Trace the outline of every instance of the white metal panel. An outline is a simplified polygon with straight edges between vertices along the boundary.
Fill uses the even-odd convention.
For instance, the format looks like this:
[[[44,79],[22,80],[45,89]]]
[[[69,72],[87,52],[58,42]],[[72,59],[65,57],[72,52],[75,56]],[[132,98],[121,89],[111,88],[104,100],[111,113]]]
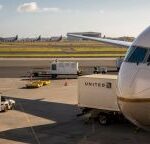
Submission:
[[[79,106],[84,107],[94,108],[98,109],[115,111],[119,111],[118,105],[117,102],[116,86],[117,82],[117,76],[113,76],[110,78],[111,76],[109,75],[103,75],[95,76],[97,75],[92,75],[90,76],[83,76],[79,78],[78,83],[78,102]],[[109,76],[108,77],[108,78],[105,77]]]
[[[132,45],[143,47],[148,48],[150,48],[150,38],[149,40],[150,36],[150,26],[142,32],[135,40]]]
[[[50,68],[52,65],[52,64],[56,64],[56,70],[52,70],[51,68],[50,72],[52,74],[77,74],[78,68],[78,63],[76,62],[55,62],[51,63],[51,64]]]
[[[117,79],[117,75],[113,75],[103,74],[94,74],[90,75],[80,76],[80,78],[84,77],[82,78],[87,78],[100,79],[109,79],[107,80],[112,79],[116,80]]]

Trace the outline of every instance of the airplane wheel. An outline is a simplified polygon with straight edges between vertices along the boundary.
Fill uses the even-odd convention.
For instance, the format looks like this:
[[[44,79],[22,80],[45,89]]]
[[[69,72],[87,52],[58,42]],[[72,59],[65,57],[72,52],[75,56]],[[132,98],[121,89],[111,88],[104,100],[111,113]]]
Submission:
[[[57,78],[57,74],[53,74],[52,76],[52,80],[53,79]]]
[[[13,103],[11,109],[12,110],[16,109],[15,108],[15,105]]]
[[[40,73],[36,72],[32,74],[35,76],[33,77],[38,77],[40,75],[38,74]]]
[[[100,125],[107,125],[109,122],[108,116],[105,114],[100,114],[98,118],[98,123],[99,121]]]
[[[6,112],[8,110],[8,106],[5,106],[3,111]]]

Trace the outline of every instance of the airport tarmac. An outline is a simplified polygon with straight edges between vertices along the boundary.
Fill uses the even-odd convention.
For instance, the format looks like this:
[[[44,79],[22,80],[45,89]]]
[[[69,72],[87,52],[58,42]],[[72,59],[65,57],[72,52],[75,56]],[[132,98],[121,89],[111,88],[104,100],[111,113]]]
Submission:
[[[33,69],[38,68],[49,69],[49,63],[57,59],[55,58],[42,58],[44,59],[36,58],[24,58],[18,59],[20,58],[10,58],[8,59],[4,58],[0,58],[0,77],[3,78],[18,78],[27,74],[27,73],[32,71]],[[109,69],[114,69],[116,63],[116,59],[114,58],[60,58],[56,60],[65,61],[71,61],[78,62],[79,64],[79,69],[83,71],[85,75],[86,74],[90,74],[93,73],[94,69],[94,66],[105,66],[111,68]]]
[[[79,62],[79,66],[88,66],[99,65],[106,66],[110,67],[115,66],[116,60],[116,58],[0,58],[0,67],[29,67],[48,67],[50,62],[51,62],[57,59],[58,60],[62,61],[66,61]]]
[[[0,88],[4,95],[16,100],[16,106],[15,110],[11,110],[4,113],[0,113],[0,143],[10,144],[22,144],[26,143],[37,144],[121,144],[137,144],[149,144],[150,140],[149,137],[150,133],[146,132],[142,130],[136,131],[136,127],[134,125],[127,123],[117,123],[107,126],[101,126],[96,122],[92,122],[86,125],[82,119],[75,116],[80,113],[80,109],[77,106],[77,79],[63,80],[52,80],[50,86],[42,87],[38,89],[23,89],[24,85],[29,82],[18,78],[1,78]],[[64,85],[65,81],[67,81],[67,86]]]
[[[0,113],[0,143],[11,144],[22,144],[26,143],[35,144],[121,144],[132,144],[136,143],[141,144],[150,144],[150,133],[142,130],[137,130],[135,126],[129,123],[117,123],[107,126],[101,126],[96,122],[92,122],[89,124],[85,124],[82,118],[75,117],[81,112],[77,105],[77,79],[71,79],[63,80],[65,79],[53,80],[51,81],[51,85],[49,86],[42,87],[38,89],[25,89],[23,88],[28,81],[21,77],[26,71],[33,67],[41,66],[46,67],[47,65],[37,64],[36,59],[34,62],[30,61],[24,61],[19,61],[18,59],[15,66],[15,62],[11,64],[11,60],[0,61],[0,69],[1,67],[0,76],[0,90],[4,95],[16,100],[16,106],[15,110],[9,111],[5,113]],[[89,61],[84,61],[83,66],[87,67]],[[16,74],[15,78],[9,77],[10,73],[14,77]],[[67,81],[67,86],[63,85]],[[29,65],[25,65],[29,63]]]

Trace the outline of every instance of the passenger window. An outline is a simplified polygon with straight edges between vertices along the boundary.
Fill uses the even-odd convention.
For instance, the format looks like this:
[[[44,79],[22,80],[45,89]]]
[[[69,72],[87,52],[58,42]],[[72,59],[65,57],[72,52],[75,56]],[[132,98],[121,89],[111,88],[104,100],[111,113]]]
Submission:
[[[136,63],[142,63],[146,55],[147,51],[148,50],[144,48],[136,47],[135,50],[133,46],[133,52],[131,49],[131,52],[130,50],[126,59],[127,62]]]

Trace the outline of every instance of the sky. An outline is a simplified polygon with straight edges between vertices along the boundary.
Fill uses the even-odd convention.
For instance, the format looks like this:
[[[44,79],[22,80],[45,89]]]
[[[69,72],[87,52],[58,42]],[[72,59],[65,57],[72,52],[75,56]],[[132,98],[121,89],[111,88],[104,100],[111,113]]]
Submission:
[[[100,32],[104,35],[111,37],[128,36],[132,36],[136,37],[139,33],[149,26],[150,22],[150,0],[33,0],[0,0],[0,38],[1,36],[5,37],[19,34],[19,37],[34,37],[40,35],[44,37],[61,35],[66,35],[67,32],[84,32],[89,31]]]

